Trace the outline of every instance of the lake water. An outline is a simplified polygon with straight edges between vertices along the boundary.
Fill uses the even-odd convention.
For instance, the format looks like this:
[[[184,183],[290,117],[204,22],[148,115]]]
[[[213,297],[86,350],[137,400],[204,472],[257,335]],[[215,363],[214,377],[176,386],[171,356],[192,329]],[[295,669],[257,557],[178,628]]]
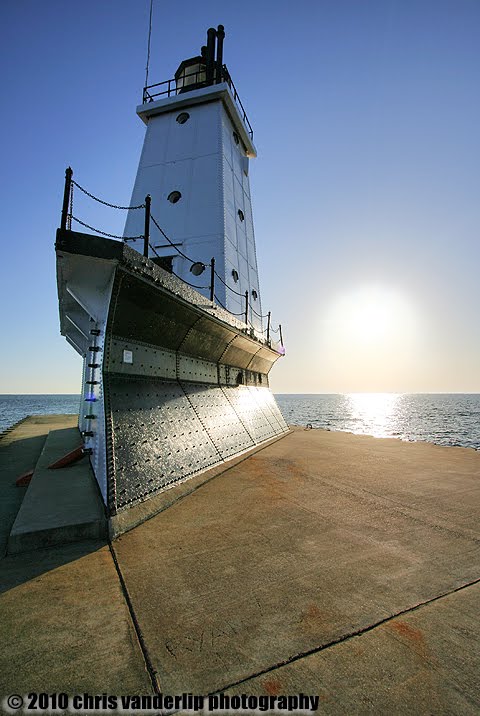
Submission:
[[[407,440],[435,442],[441,445],[470,447],[480,450],[480,394],[384,394],[371,393],[365,394],[295,395],[291,394],[275,395],[287,423],[348,432],[371,435],[378,437],[393,437]],[[37,414],[78,414],[80,403],[80,395],[0,395],[0,432],[28,415]]]
[[[23,418],[29,415],[46,414],[78,414],[80,405],[80,395],[36,395],[0,395],[0,433]]]
[[[419,394],[368,393],[364,394],[298,395],[276,395],[277,402],[288,424],[305,425],[310,424],[314,427],[370,435],[377,437],[392,437],[404,440],[426,441],[448,446],[460,446],[480,449],[480,394]]]

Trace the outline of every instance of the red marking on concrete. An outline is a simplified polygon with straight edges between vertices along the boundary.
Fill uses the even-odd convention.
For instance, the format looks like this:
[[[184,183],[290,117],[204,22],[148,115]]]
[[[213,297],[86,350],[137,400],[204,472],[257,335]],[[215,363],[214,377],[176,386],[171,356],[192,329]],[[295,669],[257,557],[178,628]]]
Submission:
[[[16,479],[16,485],[17,487],[30,485],[29,484],[33,476],[34,471],[32,470],[23,474]]]
[[[311,603],[308,607],[306,614],[306,618],[311,619],[317,619],[322,617],[322,613],[319,609],[315,604]]]
[[[413,627],[406,623],[402,621],[395,621],[390,623],[389,627],[400,635],[403,636],[410,641],[423,642],[424,638],[423,633],[418,629]]]
[[[274,696],[278,695],[281,691],[282,686],[280,681],[276,679],[272,678],[271,679],[267,679],[262,682],[263,687],[268,694]]]
[[[68,453],[61,458],[50,465],[49,464],[49,469],[58,469],[67,466],[76,462],[84,457],[83,446],[79,446],[79,447],[72,451]]]
[[[306,608],[302,613],[300,619],[300,626],[304,631],[312,634],[329,633],[335,620],[332,614],[329,610],[322,610],[314,603],[312,602],[307,604]]]
[[[429,655],[429,650],[425,640],[425,634],[420,630],[403,621],[397,620],[390,623],[387,627],[400,636],[422,659],[426,659]]]

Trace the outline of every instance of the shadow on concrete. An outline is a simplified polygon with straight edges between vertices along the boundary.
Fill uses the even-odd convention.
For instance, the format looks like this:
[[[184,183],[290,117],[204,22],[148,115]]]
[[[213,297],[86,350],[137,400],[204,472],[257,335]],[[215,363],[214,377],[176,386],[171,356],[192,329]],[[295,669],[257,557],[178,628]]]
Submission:
[[[108,543],[107,540],[85,540],[85,541],[26,552],[14,555],[9,555],[0,560],[0,595],[20,585],[35,579],[44,574],[99,550]]]
[[[77,449],[81,440],[77,427],[50,430],[35,468],[35,472],[19,510],[8,539],[7,554],[14,554],[68,543],[102,539],[107,536],[104,504],[89,462],[85,456],[71,464],[52,470],[48,468],[61,457]]]
[[[46,433],[10,442],[8,434],[0,443],[0,558],[5,552],[8,536],[28,487],[16,487],[16,479],[25,472],[34,469],[45,442]]]

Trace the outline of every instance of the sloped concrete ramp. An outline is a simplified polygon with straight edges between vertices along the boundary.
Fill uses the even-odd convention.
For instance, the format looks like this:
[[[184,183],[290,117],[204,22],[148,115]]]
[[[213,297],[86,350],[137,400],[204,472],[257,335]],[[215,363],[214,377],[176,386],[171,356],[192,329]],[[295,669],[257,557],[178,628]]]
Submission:
[[[35,467],[33,476],[19,509],[8,539],[8,552],[11,554],[49,546],[88,539],[100,539],[107,535],[107,523],[102,502],[90,465],[85,457],[80,461],[62,468],[51,470],[48,466],[81,445],[81,437],[77,427],[50,430],[47,436],[41,453]]]

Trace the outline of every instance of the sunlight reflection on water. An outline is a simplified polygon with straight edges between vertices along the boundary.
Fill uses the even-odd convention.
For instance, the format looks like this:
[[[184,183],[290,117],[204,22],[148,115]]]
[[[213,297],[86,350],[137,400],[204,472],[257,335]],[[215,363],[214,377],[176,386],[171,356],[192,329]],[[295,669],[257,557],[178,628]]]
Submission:
[[[287,422],[294,425],[305,425],[309,422],[314,427],[384,437],[393,437],[411,441],[428,441],[443,445],[470,447],[480,449],[480,394],[408,394],[386,393],[352,393],[346,394],[276,395],[277,402]]]
[[[359,393],[357,394],[347,394],[346,397],[350,403],[351,420],[359,424],[359,430],[352,429],[352,432],[365,432],[376,437],[384,437],[391,436],[392,432],[392,424],[395,418],[395,414],[401,394],[388,393]]]

